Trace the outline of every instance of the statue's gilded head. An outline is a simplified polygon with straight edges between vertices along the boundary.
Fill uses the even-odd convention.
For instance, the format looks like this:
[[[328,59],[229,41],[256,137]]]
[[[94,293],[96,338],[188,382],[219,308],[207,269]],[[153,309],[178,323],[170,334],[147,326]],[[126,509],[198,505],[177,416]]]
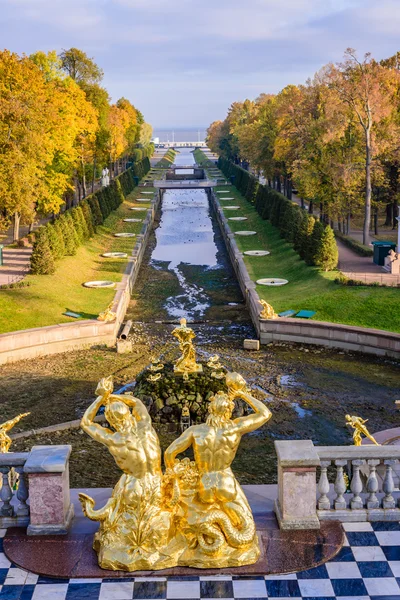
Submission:
[[[182,327],[186,327],[187,322],[186,318],[181,318],[180,320],[180,324]]]
[[[211,397],[208,409],[209,414],[207,420],[207,424],[215,426],[221,426],[229,422],[231,418],[234,407],[234,402],[230,400],[227,394],[223,392],[219,392]]]
[[[123,402],[119,400],[113,400],[107,404],[105,408],[105,416],[109,424],[117,431],[121,431],[125,429],[129,426],[136,428],[137,424],[130,411],[128,406]]]

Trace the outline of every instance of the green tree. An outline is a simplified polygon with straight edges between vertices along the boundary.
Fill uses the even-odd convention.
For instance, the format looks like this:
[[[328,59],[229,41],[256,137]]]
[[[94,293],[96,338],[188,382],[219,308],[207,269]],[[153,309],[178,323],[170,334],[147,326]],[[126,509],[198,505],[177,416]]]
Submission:
[[[71,78],[79,84],[83,83],[92,84],[99,83],[102,79],[104,74],[101,68],[95,63],[93,59],[88,57],[86,53],[76,48],[73,47],[62,51],[59,56],[61,60],[62,68]]]
[[[40,227],[35,233],[35,240],[33,246],[31,258],[31,270],[33,274],[39,274],[41,275],[54,273],[55,269],[54,261],[45,227]]]
[[[314,257],[314,263],[325,271],[329,271],[335,269],[338,263],[338,250],[334,233],[330,226],[326,226],[323,231],[318,250]]]

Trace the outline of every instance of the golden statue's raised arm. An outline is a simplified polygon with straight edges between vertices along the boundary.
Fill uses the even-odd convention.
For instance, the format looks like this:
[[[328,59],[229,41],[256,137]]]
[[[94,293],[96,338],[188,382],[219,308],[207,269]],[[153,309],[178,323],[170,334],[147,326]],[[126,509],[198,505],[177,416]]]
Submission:
[[[7,453],[11,445],[12,441],[10,437],[6,434],[22,419],[30,414],[28,411],[27,413],[23,413],[10,420],[7,421],[0,425],[0,453]]]
[[[80,426],[84,431],[94,439],[99,442],[107,445],[111,440],[113,433],[111,429],[102,426],[94,422],[94,420],[101,406],[105,405],[107,401],[103,395],[97,397],[95,401],[90,405],[83,415]]]
[[[164,454],[164,461],[167,468],[173,468],[176,456],[186,450],[192,445],[193,441],[192,434],[193,429],[194,428],[190,427],[182,433],[180,437],[173,441],[167,449]]]
[[[262,402],[253,397],[249,392],[238,392],[237,396],[244,400],[254,411],[254,413],[247,416],[234,419],[233,422],[238,430],[241,434],[248,433],[255,430],[263,425],[271,418],[272,414],[268,407]]]

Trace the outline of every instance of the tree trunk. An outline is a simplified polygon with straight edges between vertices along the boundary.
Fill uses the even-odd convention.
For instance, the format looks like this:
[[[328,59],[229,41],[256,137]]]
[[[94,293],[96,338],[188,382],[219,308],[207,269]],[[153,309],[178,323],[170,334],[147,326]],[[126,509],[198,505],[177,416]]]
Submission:
[[[386,219],[384,224],[385,226],[389,226],[392,225],[393,221],[393,203],[388,203],[386,206]]]
[[[313,215],[313,202],[311,199],[309,202],[309,208],[308,210],[309,214]]]
[[[94,156],[93,160],[93,164],[92,181],[91,189],[92,191],[92,195],[94,192],[95,183],[96,165],[96,156]]]
[[[320,202],[320,210],[319,219],[322,223],[324,219],[323,210],[324,209],[323,204],[324,203]]]
[[[399,214],[399,212],[398,201],[396,197],[394,200],[393,207],[393,224],[392,228],[394,231],[397,227],[398,222],[397,222],[396,218]]]
[[[348,236],[350,232],[351,220],[351,216],[350,211],[347,215],[347,222],[346,233]]]
[[[85,163],[83,153],[82,151],[81,161],[82,171],[82,198],[80,196],[80,199],[85,198],[87,194],[86,189],[86,182]]]
[[[378,207],[376,207],[374,211],[374,234],[377,235],[379,234],[378,225]]]
[[[15,212],[13,216],[13,241],[16,242],[19,238],[19,232],[21,215],[17,212]]]
[[[371,173],[371,147],[370,130],[369,127],[366,131],[365,163],[366,181],[365,206],[364,222],[363,231],[363,245],[369,245],[370,240],[370,236],[369,232],[371,219],[371,200],[372,196]]]

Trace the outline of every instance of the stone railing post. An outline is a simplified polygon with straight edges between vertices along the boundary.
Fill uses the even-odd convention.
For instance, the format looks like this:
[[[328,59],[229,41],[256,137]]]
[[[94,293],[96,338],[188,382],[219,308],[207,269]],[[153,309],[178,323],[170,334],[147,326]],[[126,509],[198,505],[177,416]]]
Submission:
[[[321,464],[318,455],[311,440],[292,440],[288,441],[275,441],[275,447],[278,459],[278,499],[275,504],[275,510],[280,528],[285,530],[296,529],[320,529],[320,523],[317,515],[316,504],[317,485],[316,480],[316,468]]]
[[[73,515],[73,506],[70,500],[69,475],[69,458],[71,451],[71,445],[34,446],[25,464],[24,473],[28,475],[30,510],[30,523],[27,530],[28,535],[67,534]]]

